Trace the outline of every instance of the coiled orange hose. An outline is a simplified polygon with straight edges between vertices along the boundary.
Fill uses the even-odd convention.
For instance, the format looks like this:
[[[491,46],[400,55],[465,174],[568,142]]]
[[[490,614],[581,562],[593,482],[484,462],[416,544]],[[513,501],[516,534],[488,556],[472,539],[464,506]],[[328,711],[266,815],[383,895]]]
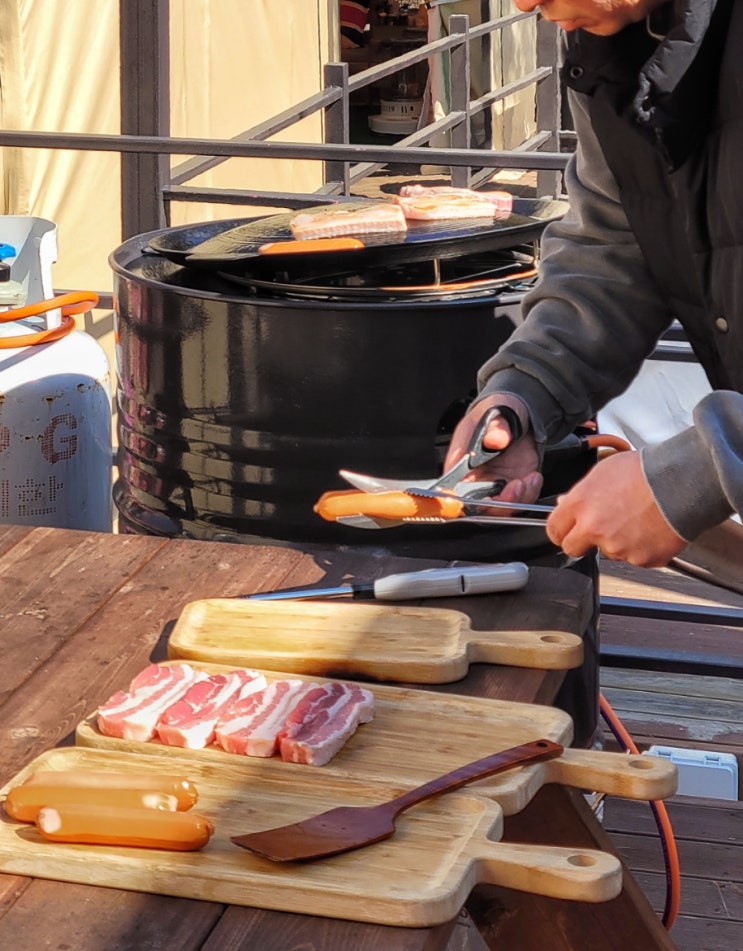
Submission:
[[[41,315],[58,308],[62,314],[62,321],[59,327],[45,329],[32,333],[0,338],[0,349],[13,349],[53,342],[69,334],[75,327],[73,316],[93,309],[98,304],[98,295],[93,292],[71,292],[56,297],[0,312],[0,324]]]

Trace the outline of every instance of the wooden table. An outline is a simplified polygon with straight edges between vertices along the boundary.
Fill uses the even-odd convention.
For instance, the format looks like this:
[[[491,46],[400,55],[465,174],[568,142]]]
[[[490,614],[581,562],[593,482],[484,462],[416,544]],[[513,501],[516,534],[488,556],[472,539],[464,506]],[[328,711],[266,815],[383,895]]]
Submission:
[[[167,635],[187,601],[304,584],[332,585],[429,564],[347,551],[303,551],[290,547],[247,546],[0,525],[0,610],[3,622],[0,673],[0,786],[39,753],[56,745],[72,744],[75,725],[151,660],[165,659]],[[411,929],[372,925],[0,874],[0,947],[31,951],[46,947],[117,951],[146,948],[275,951],[371,951],[433,951],[494,948],[523,949],[670,949],[674,946],[633,879],[627,872],[620,897],[597,905],[543,898],[496,887],[478,887],[458,919],[436,928]],[[578,791],[547,785],[524,811],[506,820],[505,840],[614,849]],[[560,673],[473,664],[465,680],[436,689],[524,702],[551,703],[563,679]],[[584,612],[587,582],[579,575],[539,567],[540,585],[553,586],[554,603]],[[502,612],[501,596],[455,599],[458,610]]]

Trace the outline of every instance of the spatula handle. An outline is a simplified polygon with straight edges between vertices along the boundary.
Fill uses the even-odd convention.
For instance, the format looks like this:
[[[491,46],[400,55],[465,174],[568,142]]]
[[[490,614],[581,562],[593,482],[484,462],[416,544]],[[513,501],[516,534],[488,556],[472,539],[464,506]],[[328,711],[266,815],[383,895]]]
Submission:
[[[546,739],[540,739],[494,754],[461,767],[397,797],[385,804],[394,817],[414,805],[440,794],[454,790],[472,782],[515,767],[539,762],[560,756],[563,752],[563,746]]]

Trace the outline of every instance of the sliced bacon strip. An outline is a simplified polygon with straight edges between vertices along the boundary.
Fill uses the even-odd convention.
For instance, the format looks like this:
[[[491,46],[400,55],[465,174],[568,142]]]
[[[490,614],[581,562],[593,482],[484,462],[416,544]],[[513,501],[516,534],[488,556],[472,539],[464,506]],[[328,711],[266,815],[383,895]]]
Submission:
[[[162,713],[189,689],[192,684],[207,677],[205,673],[194,670],[190,665],[184,663],[169,665],[150,664],[134,678],[126,691],[118,691],[104,704],[99,708],[97,715],[97,727],[105,735],[135,741],[146,742],[154,736],[157,722]]]
[[[374,717],[374,698],[372,693],[354,684],[332,682],[316,687],[305,694],[287,718],[284,728],[279,738],[279,744],[282,760],[315,765],[325,765],[342,747],[356,730],[359,724],[369,722]]]
[[[158,720],[156,732],[160,740],[167,745],[190,749],[201,749],[214,741],[216,723],[236,701],[266,687],[266,678],[257,671],[250,669],[240,669],[214,675],[192,685],[185,694],[167,709]]]
[[[264,689],[236,702],[216,724],[216,743],[228,752],[264,757],[271,757],[277,750],[279,734],[289,713],[301,697],[317,685],[297,680],[278,680],[272,682]]]
[[[290,230],[296,240],[323,238],[346,235],[377,233],[398,233],[407,231],[407,223],[402,210],[398,205],[390,201],[370,202],[362,208],[345,207],[343,204],[327,206],[316,210],[299,212],[290,219]]]
[[[428,186],[414,184],[401,186],[399,195],[394,200],[400,204],[407,217],[431,220],[458,217],[494,217],[498,219],[508,217],[513,211],[513,196],[508,192],[499,190],[481,191],[450,186]],[[493,207],[488,209],[486,203]]]

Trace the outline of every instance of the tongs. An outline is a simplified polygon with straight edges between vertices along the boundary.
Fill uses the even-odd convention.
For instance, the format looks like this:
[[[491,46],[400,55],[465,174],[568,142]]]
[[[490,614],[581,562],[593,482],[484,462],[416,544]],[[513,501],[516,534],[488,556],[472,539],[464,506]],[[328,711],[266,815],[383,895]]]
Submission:
[[[512,442],[520,437],[522,430],[517,414],[509,407],[499,406],[486,413],[478,424],[466,453],[456,464],[439,478],[419,481],[380,478],[344,470],[339,474],[356,489],[325,492],[313,508],[324,519],[359,528],[379,529],[417,523],[475,522],[490,525],[544,526],[544,518],[509,517],[488,513],[494,509],[549,513],[553,506],[499,501],[489,498],[503,489],[504,482],[468,482],[463,480],[471,471],[499,455],[502,450],[488,450],[482,441],[490,423],[497,416],[504,418],[511,432]]]

